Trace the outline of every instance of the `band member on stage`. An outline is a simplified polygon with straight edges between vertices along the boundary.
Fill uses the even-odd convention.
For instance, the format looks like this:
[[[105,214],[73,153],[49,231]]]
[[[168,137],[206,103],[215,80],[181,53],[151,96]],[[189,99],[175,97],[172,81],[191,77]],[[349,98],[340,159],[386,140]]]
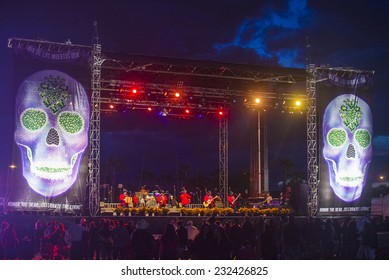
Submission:
[[[269,194],[271,193],[267,193],[265,197],[264,204],[266,205],[270,205],[273,199],[271,195]]]
[[[230,191],[228,196],[227,199],[229,207],[234,208],[234,207],[236,204],[236,197],[233,191]]]
[[[140,189],[139,193],[138,206],[142,207],[146,206],[147,199],[148,195],[148,190],[147,192],[146,187],[144,184]]]
[[[139,201],[138,197],[135,192],[132,197],[133,207],[138,207]]]
[[[212,194],[212,191],[207,191],[204,197],[203,202],[204,207],[209,208],[213,208],[215,206],[214,202],[215,198]]]
[[[119,202],[122,207],[127,207],[128,205],[126,201],[126,199],[128,196],[127,190],[123,190],[123,194],[122,192],[119,196]]]
[[[168,199],[168,197],[163,193],[165,192],[161,192],[157,197],[157,200],[159,207],[166,207]]]
[[[186,189],[184,187],[182,190],[182,194],[181,192],[180,197],[182,207],[188,207],[188,206],[191,202],[191,196],[188,194]]]
[[[234,214],[236,211],[237,207],[237,203],[239,198],[241,194],[239,194],[236,196],[233,191],[230,191],[228,196],[227,199],[229,207],[233,208],[234,210]]]

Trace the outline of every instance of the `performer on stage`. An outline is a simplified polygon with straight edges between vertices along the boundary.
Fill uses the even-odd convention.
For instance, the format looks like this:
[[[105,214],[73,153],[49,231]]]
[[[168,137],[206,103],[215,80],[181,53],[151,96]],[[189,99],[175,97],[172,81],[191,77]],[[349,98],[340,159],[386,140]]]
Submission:
[[[239,198],[241,194],[239,194],[236,196],[233,191],[230,191],[228,196],[227,198],[229,206],[230,207],[234,209],[234,212],[236,212],[237,204]]]
[[[271,195],[269,194],[271,193],[267,193],[265,197],[264,205],[270,205],[273,199]]]
[[[191,202],[191,197],[187,192],[186,188],[183,188],[182,191],[181,195],[180,193],[180,198],[182,207],[188,207],[188,206]]]
[[[144,185],[140,188],[139,195],[139,199],[138,206],[143,207],[147,206],[146,205],[147,200],[148,192],[145,185]]]
[[[204,207],[208,208],[212,208],[216,205],[214,205],[214,201],[216,197],[215,198],[212,194],[212,191],[207,191],[204,197],[203,202]]]
[[[168,197],[163,193],[165,192],[161,192],[157,197],[157,200],[159,207],[166,207],[168,199]]]
[[[133,207],[138,207],[139,201],[139,199],[137,195],[136,194],[135,192],[132,197]]]
[[[126,200],[126,199],[128,196],[127,189],[126,191],[124,188],[123,193],[122,192],[119,196],[119,202],[122,207],[126,207],[128,206]]]

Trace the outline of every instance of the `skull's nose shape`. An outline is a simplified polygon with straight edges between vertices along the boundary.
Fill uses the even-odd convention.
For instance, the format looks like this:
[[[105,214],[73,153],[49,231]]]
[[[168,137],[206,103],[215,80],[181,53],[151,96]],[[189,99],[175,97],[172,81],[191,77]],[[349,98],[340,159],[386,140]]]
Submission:
[[[346,154],[347,158],[355,158],[356,154],[354,146],[352,144],[348,144],[350,145],[348,146]]]
[[[53,128],[51,128],[48,133],[46,137],[46,143],[49,145],[54,145],[58,146],[59,144],[59,136],[57,131]]]

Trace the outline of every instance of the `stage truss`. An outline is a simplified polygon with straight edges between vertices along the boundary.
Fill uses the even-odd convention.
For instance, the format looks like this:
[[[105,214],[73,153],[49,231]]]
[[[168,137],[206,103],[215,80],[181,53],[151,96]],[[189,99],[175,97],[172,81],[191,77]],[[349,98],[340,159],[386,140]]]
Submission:
[[[124,110],[170,109],[170,116],[189,117],[181,113],[175,114],[174,110],[190,109],[194,113],[218,114],[224,112],[219,118],[219,189],[225,201],[229,192],[228,179],[228,109],[239,103],[255,110],[266,110],[282,106],[284,111],[297,111],[305,114],[308,108],[313,117],[316,113],[310,102],[307,106],[297,106],[293,103],[297,98],[304,103],[314,101],[311,93],[305,69],[276,68],[256,66],[166,58],[137,55],[125,55],[119,59],[116,54],[103,54],[101,45],[98,40],[96,31],[92,47],[65,43],[58,43],[15,38],[9,39],[8,47],[12,48],[27,49],[31,47],[64,52],[74,49],[85,49],[90,51],[91,55],[90,70],[91,114],[89,148],[90,152],[88,167],[87,185],[89,198],[89,214],[94,217],[99,213],[100,183],[100,121],[101,113]],[[302,83],[306,84],[305,93],[291,93],[295,86]],[[131,96],[131,91],[134,86],[137,90],[137,96]],[[310,137],[317,137],[312,132],[312,125],[309,125]],[[180,92],[180,99],[173,96],[176,91]],[[260,104],[255,102],[256,96],[261,98]]]

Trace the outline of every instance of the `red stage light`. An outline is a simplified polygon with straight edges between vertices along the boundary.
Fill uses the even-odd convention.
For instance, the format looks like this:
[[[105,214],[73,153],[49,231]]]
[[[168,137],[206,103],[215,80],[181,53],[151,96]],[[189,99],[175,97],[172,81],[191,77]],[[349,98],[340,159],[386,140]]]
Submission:
[[[114,105],[112,104],[110,104],[109,107],[110,109],[114,109]]]
[[[150,107],[147,108],[148,111],[152,111],[152,108]]]
[[[133,88],[132,91],[133,94],[136,94],[137,93],[137,89],[135,88]]]
[[[224,112],[222,111],[220,111],[218,112],[219,116],[223,116],[224,114]]]
[[[187,109],[186,108],[185,113],[189,114],[191,112],[189,111],[191,110]]]
[[[180,97],[180,93],[178,92],[176,92],[175,95],[176,98],[179,98]]]

